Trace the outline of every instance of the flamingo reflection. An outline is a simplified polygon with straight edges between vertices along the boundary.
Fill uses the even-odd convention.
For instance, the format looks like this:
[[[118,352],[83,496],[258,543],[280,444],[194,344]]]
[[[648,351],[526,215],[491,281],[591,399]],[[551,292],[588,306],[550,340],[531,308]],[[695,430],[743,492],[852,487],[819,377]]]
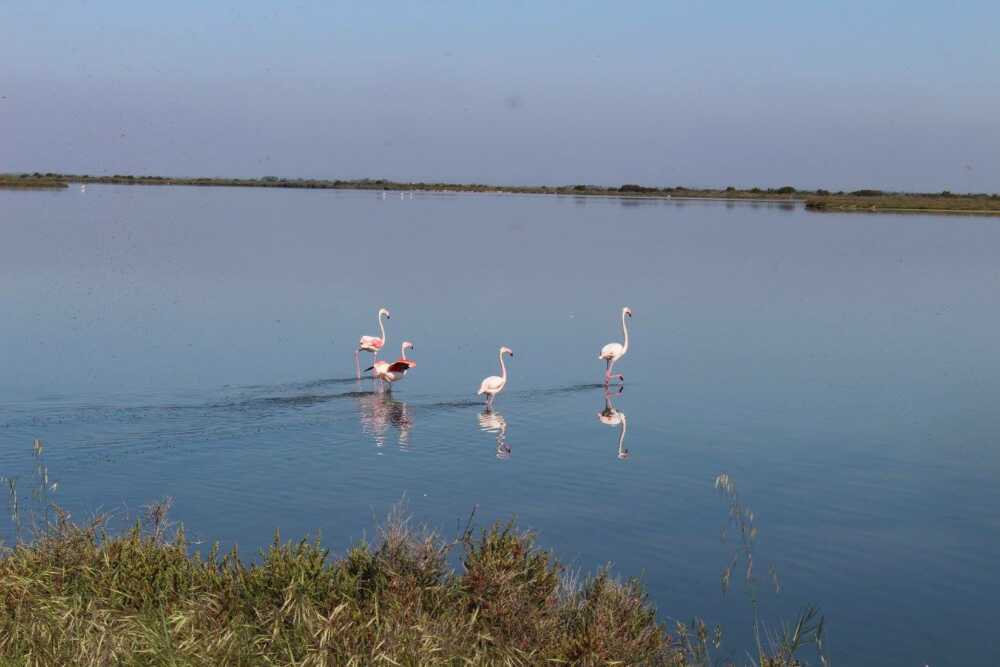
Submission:
[[[620,426],[621,428],[618,443],[618,451],[617,456],[620,460],[624,460],[628,458],[630,454],[628,450],[623,445],[627,429],[627,422],[625,413],[618,411],[614,406],[609,392],[605,391],[604,395],[605,401],[605,408],[597,414],[600,422],[609,426]]]
[[[391,427],[398,430],[397,444],[401,447],[408,447],[413,421],[407,403],[393,399],[389,393],[371,393],[358,398],[361,427],[363,433],[372,437],[378,447],[384,446],[387,433]]]
[[[502,415],[489,410],[478,415],[478,420],[481,431],[496,433],[496,455],[498,459],[505,460],[511,456],[511,448],[507,445],[506,440],[507,423]]]

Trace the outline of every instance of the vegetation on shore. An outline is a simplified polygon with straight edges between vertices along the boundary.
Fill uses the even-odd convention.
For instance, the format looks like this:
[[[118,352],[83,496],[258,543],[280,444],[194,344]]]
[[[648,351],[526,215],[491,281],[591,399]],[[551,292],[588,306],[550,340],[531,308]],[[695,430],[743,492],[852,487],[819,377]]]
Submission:
[[[866,189],[852,191],[804,190],[789,186],[774,188],[701,188],[681,186],[654,187],[635,184],[604,186],[584,184],[555,186],[502,186],[472,183],[402,182],[379,179],[328,180],[324,179],[287,179],[271,176],[259,178],[186,178],[114,174],[102,176],[34,172],[30,174],[14,174],[0,175],[0,187],[65,187],[68,182],[128,185],[174,185],[216,187],[245,187],[400,191],[452,192],[653,198],[709,199],[804,202],[807,209],[816,211],[901,212],[1000,214],[1000,194],[955,194],[948,191],[937,193],[905,193]]]
[[[336,560],[314,542],[282,543],[278,537],[256,564],[243,561],[236,550],[223,555],[215,545],[205,557],[192,552],[181,529],[168,531],[165,504],[150,507],[145,519],[124,535],[109,535],[100,519],[83,526],[72,524],[64,514],[32,541],[0,553],[0,663],[7,665],[89,664],[182,665],[441,665],[719,665],[708,656],[722,637],[701,622],[677,625],[672,635],[658,621],[639,581],[619,582],[604,570],[582,581],[570,576],[552,554],[536,547],[531,535],[509,525],[494,525],[475,536],[470,528],[450,543],[427,531],[413,529],[397,511],[380,531],[378,544],[361,543]],[[801,664],[784,644],[752,661],[763,667],[789,667]],[[449,567],[450,553],[457,550],[459,571]]]
[[[57,189],[66,188],[68,185],[67,181],[54,175],[50,176],[39,174],[19,174],[15,175],[7,174],[0,174],[0,189]]]
[[[845,212],[905,212],[1000,215],[1000,195],[974,194],[957,195],[947,191],[939,193],[889,193],[873,190],[864,190],[848,194],[813,195],[806,198],[805,205],[807,209],[818,211]]]

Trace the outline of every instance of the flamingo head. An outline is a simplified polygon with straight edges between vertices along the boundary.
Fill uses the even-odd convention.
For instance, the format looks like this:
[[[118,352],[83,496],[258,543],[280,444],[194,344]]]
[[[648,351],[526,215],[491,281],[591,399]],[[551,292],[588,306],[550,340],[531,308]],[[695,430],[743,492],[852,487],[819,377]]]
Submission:
[[[623,310],[623,314],[626,316],[630,317],[632,316],[632,312],[630,308],[628,307],[624,307]]]
[[[509,348],[504,346],[500,348],[500,353],[501,355],[505,353],[510,355],[512,358],[514,355],[513,351]]]
[[[384,308],[379,308],[381,309],[378,311],[378,315],[380,318],[385,315],[386,319],[390,319],[390,314],[388,309]]]
[[[404,341],[402,344],[402,348],[401,349],[405,351],[407,349],[414,349],[414,346],[412,342],[408,341]]]

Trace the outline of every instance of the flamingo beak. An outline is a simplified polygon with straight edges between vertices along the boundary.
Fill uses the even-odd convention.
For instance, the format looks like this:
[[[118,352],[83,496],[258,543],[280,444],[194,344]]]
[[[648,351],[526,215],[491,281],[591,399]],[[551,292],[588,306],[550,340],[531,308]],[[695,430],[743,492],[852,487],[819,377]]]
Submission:
[[[369,368],[364,369],[364,373],[365,372],[372,370],[373,370],[374,366],[367,367]]]

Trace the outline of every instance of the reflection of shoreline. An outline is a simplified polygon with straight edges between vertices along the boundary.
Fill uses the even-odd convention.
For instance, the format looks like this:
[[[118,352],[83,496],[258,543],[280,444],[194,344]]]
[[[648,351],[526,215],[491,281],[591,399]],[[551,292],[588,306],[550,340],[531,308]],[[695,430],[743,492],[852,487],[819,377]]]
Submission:
[[[409,446],[410,436],[413,423],[408,406],[405,402],[394,400],[389,392],[366,395],[358,398],[360,423],[362,432],[372,437],[378,447],[384,446],[387,432],[390,426],[398,428],[398,446],[405,448]]]
[[[498,459],[505,460],[511,456],[512,449],[506,443],[507,422],[501,414],[486,410],[478,415],[478,422],[481,430],[487,432],[496,433],[496,455]]]
[[[605,391],[604,396],[605,402],[604,409],[599,412],[597,416],[600,422],[609,426],[621,426],[618,442],[617,458],[621,460],[627,459],[630,455],[629,449],[624,448],[624,441],[627,430],[627,419],[625,413],[617,410],[614,406],[612,401],[610,392]]]

